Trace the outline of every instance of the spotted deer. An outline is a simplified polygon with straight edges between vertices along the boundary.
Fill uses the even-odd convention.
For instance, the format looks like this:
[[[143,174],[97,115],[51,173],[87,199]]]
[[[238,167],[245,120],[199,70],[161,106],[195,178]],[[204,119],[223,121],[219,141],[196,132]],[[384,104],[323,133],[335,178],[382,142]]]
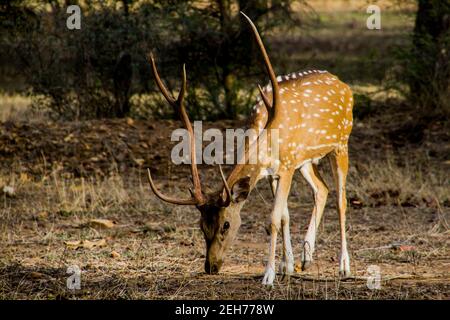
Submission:
[[[298,168],[314,192],[314,207],[301,254],[301,265],[303,270],[307,269],[313,261],[316,235],[327,199],[328,189],[317,168],[319,161],[326,156],[329,158],[337,190],[337,203],[340,225],[341,249],[339,263],[340,276],[350,276],[350,264],[346,238],[346,179],[348,168],[348,141],[352,126],[352,113],[353,99],[351,89],[334,75],[326,71],[312,70],[293,73],[285,76],[276,76],[265,48],[257,29],[249,17],[242,13],[250,26],[263,57],[271,83],[264,88],[258,87],[262,98],[254,107],[248,126],[260,132],[265,129],[268,134],[258,136],[255,142],[248,145],[244,152],[247,158],[257,150],[255,146],[271,138],[270,133],[275,128],[278,134],[278,156],[257,157],[256,163],[247,162],[236,164],[227,179],[219,166],[223,185],[218,191],[210,194],[203,193],[196,164],[195,145],[193,130],[184,106],[184,98],[186,90],[186,71],[183,65],[182,87],[176,100],[167,89],[159,76],[153,56],[150,57],[153,72],[157,85],[168,102],[178,111],[190,137],[190,155],[191,171],[194,188],[191,192],[191,197],[186,199],[175,198],[164,195],[157,188],[148,169],[148,178],[152,191],[162,200],[170,203],[182,205],[195,205],[201,214],[200,225],[206,244],[205,272],[212,274],[217,273],[222,266],[225,252],[234,239],[241,224],[240,212],[251,191],[262,177],[267,177],[270,183],[274,199],[269,228],[270,234],[269,254],[262,283],[268,285],[272,285],[275,277],[275,261],[277,237],[281,232],[283,247],[283,257],[278,269],[283,275],[294,273],[294,257],[291,245],[288,207],[287,202],[294,173]]]

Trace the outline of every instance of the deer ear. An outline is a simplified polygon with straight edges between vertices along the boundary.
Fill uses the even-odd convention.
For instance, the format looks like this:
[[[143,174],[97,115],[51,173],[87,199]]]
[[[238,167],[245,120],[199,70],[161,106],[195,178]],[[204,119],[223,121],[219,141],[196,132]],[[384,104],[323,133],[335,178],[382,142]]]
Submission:
[[[237,181],[233,186],[231,191],[232,195],[232,198],[233,202],[238,202],[242,201],[246,199],[250,191],[250,177],[244,177]]]

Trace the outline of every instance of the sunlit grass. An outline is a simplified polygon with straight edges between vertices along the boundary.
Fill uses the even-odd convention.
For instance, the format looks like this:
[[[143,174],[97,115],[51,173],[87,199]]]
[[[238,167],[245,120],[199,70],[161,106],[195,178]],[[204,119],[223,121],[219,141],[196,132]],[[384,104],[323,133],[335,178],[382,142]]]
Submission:
[[[31,98],[23,95],[17,94],[11,94],[13,95],[2,93],[4,94],[0,94],[0,122],[19,120],[30,120],[32,117],[30,110],[31,102]]]

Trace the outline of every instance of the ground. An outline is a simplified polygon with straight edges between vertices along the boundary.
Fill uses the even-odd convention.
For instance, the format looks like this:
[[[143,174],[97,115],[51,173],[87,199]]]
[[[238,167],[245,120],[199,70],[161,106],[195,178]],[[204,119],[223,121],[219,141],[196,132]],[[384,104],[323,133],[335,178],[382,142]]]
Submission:
[[[355,94],[354,126],[349,145],[350,167],[348,182],[348,243],[354,277],[346,280],[338,278],[339,233],[334,190],[327,160],[321,162],[320,169],[331,190],[318,236],[314,264],[307,272],[298,269],[301,246],[313,206],[311,190],[299,173],[295,176],[289,202],[296,273],[287,279],[277,275],[273,289],[261,286],[269,239],[265,231],[273,200],[267,182],[261,181],[242,210],[242,226],[219,275],[206,275],[203,271],[205,244],[198,224],[200,216],[195,208],[164,204],[152,194],[146,180],[146,168],[151,168],[157,185],[169,194],[187,196],[190,185],[189,168],[170,163],[171,133],[181,122],[152,119],[151,110],[140,99],[132,111],[133,119],[51,122],[45,109],[38,105],[33,109],[22,79],[0,78],[0,299],[365,299],[450,299],[450,281],[449,219],[450,211],[450,129],[448,119],[421,119],[420,113],[399,94],[388,89],[399,85],[392,75],[398,68],[399,45],[408,44],[415,17],[414,3],[376,1],[382,10],[382,30],[366,29],[367,1],[310,0],[313,11],[300,12],[302,24],[296,29],[262,35],[277,73],[284,74],[308,68],[326,69],[350,85]],[[199,169],[205,189],[214,190],[221,184],[218,167],[202,165]],[[203,122],[203,128],[235,128],[243,125],[242,121]],[[75,265],[81,270],[80,290],[68,289],[67,282]],[[376,269],[381,272],[380,289],[368,289],[368,279]],[[149,94],[150,102],[161,94]],[[136,120],[149,116],[151,120]]]
[[[389,111],[389,122],[383,114],[374,115],[369,119],[357,119],[350,141],[350,171],[348,185],[348,240],[354,278],[343,280],[338,278],[339,233],[334,191],[327,161],[321,163],[320,168],[331,190],[319,232],[314,264],[307,272],[301,272],[298,267],[301,245],[312,208],[312,193],[300,174],[296,174],[289,201],[296,272],[290,279],[277,276],[273,289],[261,285],[268,248],[268,238],[265,229],[272,201],[268,183],[261,181],[251,195],[242,212],[242,226],[219,275],[205,275],[203,271],[205,249],[202,235],[198,225],[199,215],[195,208],[164,204],[152,194],[145,179],[145,170],[148,166],[154,170],[157,184],[167,192],[186,196],[189,185],[189,167],[170,164],[170,133],[181,124],[175,121],[105,120],[81,122],[5,122],[0,125],[0,185],[2,194],[0,216],[0,299],[109,299],[127,298],[150,299],[450,299],[450,265],[448,220],[450,212],[449,181],[449,126],[438,121],[426,127],[414,126],[402,112]],[[201,176],[206,188],[213,190],[220,184],[217,167],[200,165]],[[81,290],[67,289],[68,269],[71,265],[81,268]],[[367,278],[374,264],[381,272],[381,288],[373,290],[367,287]],[[242,126],[241,122],[223,121],[204,124],[204,127],[232,128]]]

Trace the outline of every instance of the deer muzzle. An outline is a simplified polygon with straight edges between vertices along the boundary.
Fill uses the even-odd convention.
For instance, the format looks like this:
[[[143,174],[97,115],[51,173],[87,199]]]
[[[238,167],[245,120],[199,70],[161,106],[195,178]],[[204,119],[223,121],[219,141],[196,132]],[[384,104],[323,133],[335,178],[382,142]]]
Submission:
[[[208,257],[205,261],[205,272],[208,274],[217,274],[220,270],[221,267],[223,263],[223,260],[216,260],[208,259]]]

